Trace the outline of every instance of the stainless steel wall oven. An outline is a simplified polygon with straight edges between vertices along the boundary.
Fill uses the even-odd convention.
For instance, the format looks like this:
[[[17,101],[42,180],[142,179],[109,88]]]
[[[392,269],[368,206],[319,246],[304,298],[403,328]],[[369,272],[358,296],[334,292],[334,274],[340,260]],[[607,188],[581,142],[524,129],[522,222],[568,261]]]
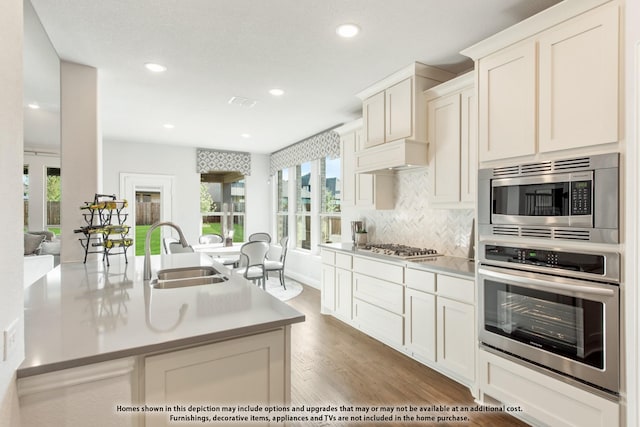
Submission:
[[[591,156],[484,169],[479,170],[478,183],[478,228],[481,235],[511,235],[527,237],[588,241],[606,243],[619,243],[618,225],[619,153],[611,153]]]
[[[619,254],[568,250],[538,244],[534,246],[511,242],[482,241],[479,246],[480,265],[478,270],[479,288],[479,336],[482,344],[561,375],[615,394],[619,393],[619,288],[620,270]]]

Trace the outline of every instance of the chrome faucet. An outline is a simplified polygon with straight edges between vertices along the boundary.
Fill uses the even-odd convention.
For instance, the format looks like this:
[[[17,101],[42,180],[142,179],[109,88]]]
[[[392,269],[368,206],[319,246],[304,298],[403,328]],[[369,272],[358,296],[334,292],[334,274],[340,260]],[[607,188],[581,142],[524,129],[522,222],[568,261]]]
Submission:
[[[161,226],[168,226],[174,228],[178,232],[179,236],[179,243],[181,243],[183,247],[189,246],[187,241],[180,227],[172,222],[164,221],[166,222],[157,222],[151,225],[148,230],[146,235],[145,242],[144,274],[142,278],[146,281],[151,280],[152,273],[151,275],[150,245],[151,235],[153,231],[157,228]]]

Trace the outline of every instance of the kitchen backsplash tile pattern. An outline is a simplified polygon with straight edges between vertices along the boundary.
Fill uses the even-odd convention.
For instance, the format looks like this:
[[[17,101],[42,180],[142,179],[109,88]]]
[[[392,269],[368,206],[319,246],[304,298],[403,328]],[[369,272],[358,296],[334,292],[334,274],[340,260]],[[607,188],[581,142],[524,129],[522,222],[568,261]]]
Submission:
[[[405,244],[413,246],[433,248],[446,255],[463,257],[467,256],[474,213],[474,209],[444,209],[434,208],[429,205],[428,197],[430,192],[429,171],[428,167],[412,171],[402,171],[397,174],[394,186],[395,194],[395,210],[381,211],[367,210],[358,212],[360,218],[353,219],[364,219],[368,230],[368,239],[372,242],[385,242]]]

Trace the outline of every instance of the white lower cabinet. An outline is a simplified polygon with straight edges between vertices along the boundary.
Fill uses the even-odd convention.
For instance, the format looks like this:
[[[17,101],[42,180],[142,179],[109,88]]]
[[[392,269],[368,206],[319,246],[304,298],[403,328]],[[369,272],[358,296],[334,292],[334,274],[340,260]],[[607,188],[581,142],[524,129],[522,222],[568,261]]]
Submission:
[[[405,345],[410,355],[419,360],[425,360],[431,362],[436,362],[436,296],[432,294],[411,289],[406,289],[405,298]]]
[[[440,366],[451,372],[465,382],[469,383],[475,381],[475,349],[477,345],[475,337],[475,311],[473,305],[463,303],[439,296],[437,300],[437,318],[436,322],[437,334],[437,361]]]
[[[336,307],[335,273],[336,269],[332,265],[322,264],[321,269],[321,313],[331,313],[335,311]]]
[[[72,427],[84,427],[88,425],[100,427],[141,426],[142,422],[140,417],[129,412],[117,411],[117,405],[131,406],[137,405],[138,375],[136,358],[131,357],[32,376],[17,379],[17,383],[20,411],[21,427],[59,426]]]
[[[403,340],[403,330],[404,320],[402,315],[390,312],[377,306],[361,300],[354,298],[353,313],[353,319],[358,328],[369,335],[381,341],[394,347],[398,347],[402,346]]]
[[[344,320],[349,321],[352,319],[352,300],[353,302],[352,293],[352,272],[348,270],[337,268],[335,270],[335,314]]]
[[[406,291],[405,296],[405,350],[408,354],[470,387],[474,393],[476,350],[477,346],[475,312],[475,281],[455,276],[407,268],[405,274]]]
[[[158,355],[145,357],[145,403],[151,405],[170,405],[181,404],[186,406],[196,404],[242,404],[282,405],[288,402],[287,385],[288,380],[285,350],[285,332],[283,328],[274,331]],[[146,427],[167,426],[172,424],[166,414],[146,416]]]
[[[500,402],[511,408],[520,407],[521,411],[511,411],[510,414],[534,425],[596,427],[620,426],[620,408],[619,404],[524,366],[484,350],[479,350],[479,362],[480,400],[489,403]]]

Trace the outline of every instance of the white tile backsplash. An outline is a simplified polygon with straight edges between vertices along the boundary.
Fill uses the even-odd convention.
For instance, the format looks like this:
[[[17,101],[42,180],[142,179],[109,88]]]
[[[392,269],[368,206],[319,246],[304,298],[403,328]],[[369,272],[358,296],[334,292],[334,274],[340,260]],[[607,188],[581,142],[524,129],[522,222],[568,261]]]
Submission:
[[[463,257],[467,256],[474,211],[473,209],[448,209],[434,208],[429,205],[428,196],[430,190],[429,173],[428,168],[398,172],[394,183],[395,199],[395,210],[368,210],[346,209],[343,216],[347,228],[350,220],[365,220],[368,233],[369,242],[399,243],[412,246],[433,248],[446,255]]]

